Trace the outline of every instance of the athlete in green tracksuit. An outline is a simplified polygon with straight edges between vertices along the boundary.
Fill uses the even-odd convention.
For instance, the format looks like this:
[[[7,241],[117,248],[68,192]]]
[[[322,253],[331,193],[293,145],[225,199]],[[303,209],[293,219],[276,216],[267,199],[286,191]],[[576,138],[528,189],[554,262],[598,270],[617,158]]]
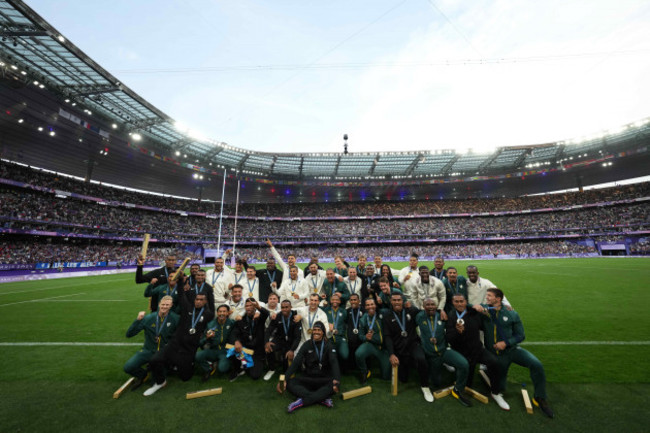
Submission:
[[[328,317],[330,327],[332,327],[332,342],[338,354],[340,361],[346,361],[349,357],[349,348],[346,335],[346,330],[347,312],[344,307],[341,307],[342,297],[340,293],[336,292],[331,296],[329,305],[323,309]],[[339,362],[339,366],[344,363]]]
[[[446,290],[446,297],[447,301],[444,309],[448,316],[453,309],[452,300],[454,295],[459,293],[464,295],[466,299],[468,299],[467,284],[465,276],[459,276],[456,267],[449,267],[446,271],[446,277],[442,280]]]
[[[148,284],[144,292],[144,297],[149,297],[153,300],[156,299],[160,299],[165,296],[171,296],[173,301],[172,311],[177,314],[180,314],[180,304],[178,301],[178,294],[176,288],[178,284],[176,280],[171,280],[167,282],[159,285]]]
[[[359,325],[359,332],[360,338],[363,342],[356,351],[355,355],[356,363],[360,370],[360,381],[362,385],[367,383],[368,374],[367,359],[371,357],[377,358],[380,364],[381,375],[383,379],[389,380],[391,372],[391,367],[389,359],[389,353],[384,343],[383,317],[377,310],[376,304],[374,298],[367,298],[365,301],[365,309],[366,313],[361,317]]]
[[[427,298],[423,302],[424,309],[417,314],[416,319],[420,333],[421,344],[429,367],[429,371],[432,383],[439,387],[441,380],[441,371],[444,363],[455,367],[456,373],[456,384],[451,394],[464,406],[471,406],[471,402],[463,395],[467,381],[469,372],[469,365],[466,359],[459,353],[448,347],[445,337],[446,322],[441,320],[435,299]]]
[[[335,293],[339,293],[341,297],[341,304],[345,306],[349,299],[350,293],[345,282],[338,278],[333,269],[330,268],[326,270],[326,278],[323,283],[320,292],[321,299],[324,301],[323,306],[329,306],[331,300],[331,296]]]
[[[131,325],[126,333],[127,338],[131,338],[142,331],[145,333],[145,339],[143,347],[126,362],[124,366],[124,371],[128,374],[133,375],[136,379],[130,390],[134,390],[141,386],[148,372],[142,366],[148,363],[154,355],[166,345],[175,331],[179,321],[179,316],[170,311],[173,302],[171,296],[164,296],[160,301],[156,312],[145,315],[144,311],[139,312],[137,319]]]
[[[230,338],[231,332],[234,328],[235,322],[228,318],[230,311],[228,305],[220,305],[217,310],[216,318],[209,322],[207,328],[204,340],[200,344],[204,349],[196,353],[195,358],[195,362],[202,368],[203,372],[202,381],[207,381],[214,370],[211,368],[210,363],[217,362],[216,367],[220,373],[227,373],[231,365],[230,361],[227,357],[227,350],[224,345],[233,343]]]
[[[534,394],[533,403],[541,408],[545,415],[553,419],[554,414],[547,401],[545,372],[542,363],[531,353],[518,345],[525,338],[524,329],[518,314],[514,310],[509,311],[501,305],[505,295],[499,288],[487,289],[486,300],[488,304],[483,306],[487,314],[484,319],[485,330],[484,335],[485,347],[497,356],[501,370],[501,389],[505,390],[508,369],[513,362],[530,369],[530,376],[534,386]]]

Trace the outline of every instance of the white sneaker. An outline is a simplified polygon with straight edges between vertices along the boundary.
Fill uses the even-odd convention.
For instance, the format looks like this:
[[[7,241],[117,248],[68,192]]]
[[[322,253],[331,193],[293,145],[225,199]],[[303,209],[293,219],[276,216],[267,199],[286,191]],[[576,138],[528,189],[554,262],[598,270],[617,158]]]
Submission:
[[[267,381],[271,379],[275,372],[274,370],[270,370],[265,374],[264,379],[266,381]]]
[[[424,397],[427,402],[434,402],[434,397],[429,388],[427,387],[421,387]]]
[[[487,371],[487,366],[484,364],[480,364],[479,367],[481,371]]]
[[[161,384],[155,384],[144,392],[143,395],[146,396],[150,396],[152,395],[160,389],[166,386],[166,381],[165,381]]]
[[[491,394],[492,397],[497,404],[500,408],[506,411],[510,411],[510,407],[503,397],[502,394]]]
[[[456,371],[455,367],[452,366],[445,363],[443,364],[448,371],[453,373],[454,372]]]

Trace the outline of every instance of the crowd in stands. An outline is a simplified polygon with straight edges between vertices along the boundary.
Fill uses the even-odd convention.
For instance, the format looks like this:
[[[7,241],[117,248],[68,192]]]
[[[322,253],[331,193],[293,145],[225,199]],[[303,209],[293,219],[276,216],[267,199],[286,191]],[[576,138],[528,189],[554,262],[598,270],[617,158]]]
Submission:
[[[44,242],[12,241],[0,241],[0,263],[11,264],[24,264],[42,262],[46,263],[61,262],[97,262],[120,261],[126,264],[134,263],[141,250],[141,245],[75,244],[77,243],[55,244]],[[176,254],[180,257],[191,257],[192,261],[202,261],[202,257],[173,247],[153,247],[148,250],[146,261],[156,263],[161,262],[168,254]]]
[[[237,236],[241,241],[262,242],[268,237],[276,241],[292,241],[301,236],[306,241],[320,241],[338,238],[365,240],[435,238],[470,239],[494,236],[548,235],[557,232],[565,234],[596,234],[650,228],[650,202],[634,204],[596,207],[579,210],[502,216],[448,217],[409,219],[294,221],[272,221],[238,220],[237,225]],[[28,230],[53,230],[69,234],[80,233],[124,237],[145,233],[153,233],[158,238],[170,241],[180,240],[215,241],[218,235],[219,221],[207,218],[100,205],[96,203],[68,198],[57,198],[49,194],[13,188],[0,189],[0,227]],[[232,238],[234,234],[234,219],[224,219],[222,229],[222,238]]]
[[[426,245],[375,246],[361,247],[329,247],[325,248],[307,247],[286,248],[278,247],[281,255],[295,254],[300,262],[309,262],[313,256],[318,257],[325,262],[332,262],[335,256],[339,255],[355,263],[359,255],[371,256],[378,254],[385,258],[396,257],[406,260],[411,253],[415,252],[423,257],[433,257],[437,255],[461,258],[495,257],[499,255],[510,255],[522,257],[537,257],[541,256],[582,254],[596,252],[594,248],[570,242],[550,241],[546,242],[520,242],[438,245],[434,247]],[[141,245],[115,245],[109,244],[95,245],[68,243],[60,244],[20,241],[0,241],[0,263],[11,264],[23,264],[41,262],[79,262],[83,261],[96,262],[120,261],[126,264],[133,264],[140,251]],[[154,247],[149,249],[146,260],[151,263],[161,262],[169,254],[176,254],[178,258],[190,257],[192,261],[203,261],[201,256],[179,249],[167,247]],[[268,248],[236,247],[236,255],[253,261],[264,262],[270,255]],[[216,247],[216,245],[206,245],[206,248]]]
[[[612,188],[557,194],[510,198],[502,198],[450,200],[389,201],[337,202],[335,207],[329,203],[298,203],[289,205],[283,204],[241,204],[239,208],[239,216],[303,217],[398,215],[414,215],[472,213],[552,208],[583,204],[604,202],[650,196],[650,183],[643,183]],[[87,183],[74,179],[0,161],[0,177],[39,186],[117,201],[177,210],[214,213],[219,213],[220,207],[219,203],[180,199],[149,194],[138,193],[91,183]],[[224,207],[224,214],[235,215],[234,205],[227,203]]]
[[[395,257],[406,261],[411,253],[417,253],[420,257],[431,259],[439,255],[446,257],[466,258],[493,257],[500,255],[509,255],[523,257],[535,257],[557,255],[567,255],[591,253],[596,252],[595,248],[570,242],[556,241],[549,241],[545,242],[512,242],[468,244],[407,245],[391,246],[382,245],[363,247],[338,247],[334,248],[298,247],[292,248],[276,247],[281,256],[285,257],[289,254],[295,254],[299,262],[309,262],[313,256],[328,262],[333,262],[334,257],[339,256],[350,262],[356,262],[358,257],[362,255],[367,256],[371,261],[375,254],[384,258]],[[237,255],[260,261],[266,260],[269,256],[268,248],[258,248],[242,247],[235,250]]]
[[[539,238],[557,235],[576,235],[582,238],[591,237],[600,241],[621,237],[623,232],[650,230],[650,202],[604,205],[583,209],[495,216],[478,216],[480,212],[545,208],[628,199],[650,196],[650,183],[584,192],[519,198],[359,203],[270,205],[242,205],[239,215],[272,216],[311,216],[372,215],[379,216],[474,213],[470,216],[362,220],[348,219],[305,221],[264,221],[241,219],[237,221],[237,240],[242,243],[242,254],[262,261],[269,255],[263,244],[267,237],[276,242],[301,242],[302,246],[291,249],[305,261],[312,255],[331,258],[338,254],[351,258],[368,252],[367,248],[326,247],[344,241],[362,241],[380,244],[385,240],[420,241],[424,239],[453,240],[457,242],[436,246],[436,254],[458,257],[513,255],[527,257],[561,254],[590,253],[595,249],[569,242],[543,241]],[[51,193],[4,185],[0,189],[0,229],[55,232],[60,237],[80,235],[102,238],[139,238],[147,232],[160,241],[171,243],[180,241],[209,248],[218,241],[219,219],[143,210],[115,205],[100,205],[95,202],[73,198],[60,198]],[[202,203],[125,191],[80,181],[2,162],[0,166],[0,177],[55,189],[65,190],[121,202],[129,202],[174,209],[202,211]],[[16,243],[2,242],[0,253],[0,263],[26,263],[56,261],[110,261],[136,257],[139,246],[105,244],[99,245]],[[421,245],[380,246],[382,256],[406,257],[412,251],[426,254],[432,248]],[[221,241],[231,240],[235,234],[235,220],[229,217],[223,220]],[[158,260],[164,257],[166,249],[153,249],[149,259]],[[500,237],[525,237],[527,241],[493,242]],[[647,243],[633,247],[642,254],[648,250]]]

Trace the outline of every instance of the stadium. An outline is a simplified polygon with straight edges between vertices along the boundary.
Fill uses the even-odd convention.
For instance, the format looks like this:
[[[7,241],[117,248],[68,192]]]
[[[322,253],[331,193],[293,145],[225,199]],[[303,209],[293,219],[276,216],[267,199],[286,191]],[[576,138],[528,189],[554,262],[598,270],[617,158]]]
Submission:
[[[486,152],[461,149],[351,151],[353,139],[343,132],[339,151],[305,152],[255,150],[193,134],[106,69],[22,0],[0,0],[0,313],[2,357],[0,431],[198,431],[209,427],[276,431],[295,429],[322,431],[353,426],[362,431],[397,429],[408,431],[441,428],[472,432],[493,422],[507,431],[647,431],[650,376],[644,361],[650,354],[647,336],[650,275],[650,117],[632,120],[599,133],[537,144],[498,146]],[[350,268],[364,274],[374,262],[387,265],[405,299],[423,309],[425,299],[411,298],[401,274],[415,255],[433,273],[437,257],[464,276],[468,266],[478,266],[481,277],[497,284],[520,317],[527,333],[521,344],[542,362],[554,418],[545,417],[539,407],[527,414],[521,384],[534,395],[529,369],[512,364],[503,394],[511,407],[506,413],[492,400],[463,408],[452,396],[423,400],[415,367],[394,396],[391,380],[382,380],[379,362],[369,362],[371,394],[344,400],[334,394],[332,407],[306,407],[289,416],[286,411],[294,396],[276,391],[279,371],[269,380],[242,377],[233,383],[226,372],[204,376],[198,365],[188,382],[171,372],[166,388],[148,397],[141,396],[153,379],[137,390],[111,396],[129,376],[123,370],[124,363],[141,347],[142,335],[127,339],[125,332],[141,310],[153,311],[140,276],[165,268],[168,257],[175,256],[174,269],[185,261],[212,273],[222,256],[232,269],[239,258],[258,270],[258,300],[268,303],[273,280],[282,286],[284,277],[267,272],[267,259],[275,257],[278,271],[291,255],[307,281],[311,262],[347,275]],[[349,392],[366,385],[353,362],[342,370],[340,392]],[[430,387],[432,392],[454,385],[456,374],[445,369]],[[489,397],[491,391],[476,368],[472,388]],[[222,394],[186,400],[186,393],[220,387]],[[367,287],[380,284],[371,268]],[[265,272],[268,276],[266,293],[261,290]]]

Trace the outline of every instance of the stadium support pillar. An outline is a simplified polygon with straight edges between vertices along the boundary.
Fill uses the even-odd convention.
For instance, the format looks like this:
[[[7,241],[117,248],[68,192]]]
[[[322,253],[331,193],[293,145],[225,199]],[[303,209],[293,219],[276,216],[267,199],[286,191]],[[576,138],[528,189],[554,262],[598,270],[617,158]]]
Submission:
[[[238,177],[237,187],[237,191],[235,207],[234,233],[233,236],[233,245],[232,249],[233,259],[235,256],[236,241],[237,233],[238,211],[239,200],[240,188],[240,180]]]
[[[217,250],[220,251],[221,238],[222,228],[223,217],[223,213],[225,194],[225,190],[227,173],[225,169],[224,168],[223,181],[221,200],[220,215],[219,220],[219,224],[218,239]]]
[[[89,183],[92,177],[92,173],[94,168],[95,162],[93,157],[91,156],[90,155],[87,161],[87,166],[86,175],[84,181],[87,183]]]
[[[584,192],[583,184],[582,181],[582,177],[581,175],[577,175],[576,178],[576,185],[580,193]]]

